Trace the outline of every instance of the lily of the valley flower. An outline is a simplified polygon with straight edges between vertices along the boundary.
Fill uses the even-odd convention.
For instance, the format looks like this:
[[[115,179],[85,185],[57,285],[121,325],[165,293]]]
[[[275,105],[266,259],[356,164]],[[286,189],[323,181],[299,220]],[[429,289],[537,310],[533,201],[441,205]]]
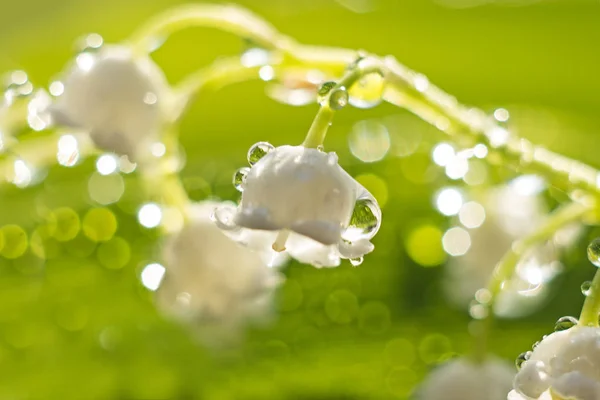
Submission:
[[[83,129],[88,132],[91,138],[100,149],[135,158],[148,149],[151,143],[157,141],[161,127],[167,118],[169,106],[169,87],[163,72],[148,56],[135,56],[128,47],[117,45],[108,45],[95,52],[83,52],[78,55],[74,64],[66,72],[62,80],[63,90],[50,110],[53,119],[56,124]]]
[[[269,238],[273,251],[286,252],[299,261],[319,267],[339,266],[341,259],[353,259],[355,264],[375,247],[369,241],[378,231],[381,219],[381,211],[374,197],[362,186],[340,167],[335,153],[326,153],[320,150],[298,146],[283,146],[275,148],[264,142],[252,147],[249,153],[251,167],[238,171],[239,187],[242,192],[242,198],[238,207],[221,207],[215,211],[215,221],[232,238],[253,247],[254,237]]]
[[[540,193],[545,187],[544,181],[537,176],[527,175],[518,178],[503,186],[493,189],[481,199],[481,204],[485,210],[485,221],[479,226],[470,230],[471,246],[465,255],[454,258],[446,266],[445,290],[452,301],[462,307],[470,302],[478,289],[486,286],[494,268],[513,243],[531,233],[543,222],[549,210]],[[580,228],[572,225],[557,232],[554,239],[531,249],[518,264],[514,276],[505,282],[496,302],[494,310],[497,315],[504,317],[519,317],[529,314],[539,308],[547,298],[549,293],[548,282],[561,272],[562,266],[559,260],[560,250],[576,239]]]
[[[211,339],[222,339],[224,335],[235,334],[245,322],[266,320],[271,314],[274,290],[283,281],[277,269],[268,266],[261,254],[239,245],[223,234],[209,218],[215,207],[224,203],[206,201],[190,206],[189,213],[190,222],[179,232],[167,239],[163,249],[163,259],[166,270],[165,275],[156,294],[157,307],[167,315],[200,329],[202,333],[215,330],[219,333]]]
[[[509,400],[600,400],[600,328],[576,326],[570,329],[553,333],[544,338],[535,348],[516,376],[514,382],[514,389],[509,396]]]
[[[505,400],[508,392],[510,391],[515,373],[513,368],[508,364],[500,360],[489,358],[479,364],[463,357],[449,362],[437,368],[431,373],[417,392],[416,399],[422,400]]]

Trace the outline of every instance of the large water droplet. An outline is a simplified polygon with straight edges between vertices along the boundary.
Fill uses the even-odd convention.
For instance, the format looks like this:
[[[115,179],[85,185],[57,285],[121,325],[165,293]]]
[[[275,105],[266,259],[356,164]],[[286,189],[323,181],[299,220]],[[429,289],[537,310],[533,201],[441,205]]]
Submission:
[[[592,282],[590,281],[586,281],[582,283],[581,288],[582,294],[585,296],[589,296],[587,295],[591,294],[592,288]]]
[[[596,267],[600,267],[600,238],[596,238],[588,245],[587,252],[588,258],[591,263]]]
[[[326,100],[328,95],[332,89],[336,86],[336,82],[332,81],[330,81],[323,83],[319,88],[317,94],[317,100],[320,105],[324,105],[325,100]]]
[[[352,242],[362,239],[371,239],[377,232],[380,226],[381,220],[381,211],[377,203],[372,198],[363,198],[356,201],[352,216],[348,227],[344,232],[342,236],[344,240]]]
[[[516,358],[515,363],[517,370],[520,370],[523,364],[531,357],[532,353],[531,351],[527,351],[527,352],[522,353]]]
[[[236,189],[241,192],[243,191],[243,185],[245,181],[245,179],[248,174],[250,170],[249,168],[245,167],[239,169],[234,173],[233,178],[233,184]]]
[[[263,157],[268,153],[274,149],[274,146],[267,142],[259,142],[251,146],[247,154],[247,159],[250,165],[254,165],[256,163]]]
[[[358,258],[353,258],[349,259],[350,262],[352,266],[358,266],[362,264],[364,260],[364,257],[356,257]]]
[[[349,98],[348,93],[344,87],[333,90],[329,96],[329,105],[331,109],[335,110],[339,110],[343,108],[348,104]]]
[[[578,320],[575,318],[571,316],[563,316],[557,320],[554,330],[555,332],[567,330],[578,324]]]
[[[348,91],[350,104],[355,107],[365,109],[374,107],[381,103],[385,85],[385,81],[382,75],[378,73],[372,73],[363,77],[350,87]]]

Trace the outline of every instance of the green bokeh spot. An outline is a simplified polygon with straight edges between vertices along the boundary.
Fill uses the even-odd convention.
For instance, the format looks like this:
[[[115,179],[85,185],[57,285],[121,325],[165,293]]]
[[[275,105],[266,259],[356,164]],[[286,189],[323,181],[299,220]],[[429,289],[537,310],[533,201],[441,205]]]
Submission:
[[[52,229],[54,238],[57,240],[62,242],[71,240],[77,236],[81,226],[80,220],[78,214],[73,209],[66,207],[55,209],[51,216],[51,220],[53,224],[54,229]]]
[[[4,245],[0,253],[4,257],[10,259],[16,259],[24,254],[28,247],[28,236],[24,229],[17,225],[6,225],[1,229],[4,240]]]
[[[95,242],[104,242],[110,240],[114,235],[117,229],[117,220],[114,214],[108,208],[94,208],[87,212],[83,220],[83,230],[86,236],[91,240]]]
[[[100,244],[97,250],[97,257],[101,265],[109,269],[119,269],[124,267],[129,262],[131,255],[130,247],[127,241],[119,237],[114,237],[110,240]]]

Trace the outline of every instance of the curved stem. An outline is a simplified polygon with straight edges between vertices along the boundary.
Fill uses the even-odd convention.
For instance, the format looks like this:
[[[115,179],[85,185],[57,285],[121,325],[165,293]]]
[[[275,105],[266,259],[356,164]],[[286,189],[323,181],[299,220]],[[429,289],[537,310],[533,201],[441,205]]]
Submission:
[[[376,58],[366,58],[358,61],[336,84],[328,93],[321,102],[321,106],[312,124],[302,145],[308,148],[317,148],[322,145],[326,136],[329,127],[332,123],[334,112],[330,106],[330,97],[338,90],[346,90],[363,77],[371,73],[383,73],[381,65]]]
[[[199,4],[189,4],[176,7],[151,19],[130,36],[128,41],[136,52],[143,53],[153,52],[157,43],[176,31],[192,27],[203,27],[216,28],[250,40],[267,49],[276,49],[285,48],[291,40],[282,36],[273,26],[244,8],[233,5]]]
[[[586,297],[580,316],[579,325],[584,326],[590,326],[597,327],[599,326],[600,304],[600,268],[596,272],[592,282],[592,285]]]
[[[321,106],[314,119],[302,145],[307,148],[317,148],[322,146],[329,127],[332,123],[334,112],[326,103],[325,105]]]
[[[509,132],[480,110],[462,105],[456,99],[430,83],[426,77],[409,69],[390,56],[382,57],[371,56],[386,79],[385,100],[400,107],[405,108],[450,135],[470,137],[474,141],[486,144],[490,147],[489,162],[496,164],[510,164],[521,171],[541,174],[550,180],[552,184],[564,189],[578,188],[600,194],[600,172],[591,166],[549,151]],[[341,74],[348,64],[357,58],[358,52],[346,49],[302,45],[277,31],[273,26],[245,9],[235,6],[198,4],[177,7],[151,20],[131,36],[130,41],[135,49],[150,51],[153,42],[178,30],[193,26],[202,26],[220,29],[254,41],[259,45],[278,53],[282,58],[295,60],[299,63],[318,69]]]
[[[587,215],[596,210],[596,205],[593,199],[585,198],[580,202],[573,202],[565,205],[559,208],[540,226],[531,234],[524,238],[514,243],[508,251],[497,264],[486,287],[488,301],[481,305],[486,307],[487,311],[479,322],[480,324],[475,332],[476,340],[476,356],[478,357],[485,353],[486,344],[493,319],[493,309],[494,303],[502,289],[502,284],[513,276],[518,264],[527,253],[535,246],[552,238],[555,233],[562,228],[571,223],[580,221]]]
[[[475,141],[486,144],[490,149],[489,162],[496,164],[509,164],[520,171],[537,173],[546,177],[556,186],[564,189],[577,188],[599,194],[600,173],[597,169],[578,161],[550,151],[527,140],[519,137],[503,128],[481,110],[464,106],[451,96],[429,82],[426,77],[407,68],[388,55],[384,60],[387,70],[386,76],[388,87],[385,98],[388,102],[407,109],[450,135],[468,134]]]

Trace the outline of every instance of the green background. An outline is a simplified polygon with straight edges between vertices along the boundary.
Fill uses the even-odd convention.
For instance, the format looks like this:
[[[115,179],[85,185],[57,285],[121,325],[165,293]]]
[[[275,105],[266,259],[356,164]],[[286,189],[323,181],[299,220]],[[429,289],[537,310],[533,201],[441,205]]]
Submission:
[[[450,183],[428,159],[432,146],[444,137],[409,115],[386,104],[367,111],[351,109],[338,113],[326,146],[340,155],[340,162],[354,175],[371,172],[384,180],[388,196],[382,229],[374,241],[376,249],[358,269],[345,263],[337,269],[319,270],[292,262],[285,270],[288,280],[278,293],[279,316],[272,326],[248,330],[244,344],[217,352],[204,349],[181,326],[165,321],[154,311],[151,294],[139,284],[139,269],[157,257],[157,233],[138,226],[133,212],[143,199],[137,196],[135,177],[128,177],[124,200],[109,208],[118,219],[117,240],[99,246],[87,240],[81,232],[71,241],[45,243],[53,250],[43,262],[30,253],[11,261],[8,245],[0,258],[0,399],[374,399],[405,398],[433,366],[451,355],[469,351],[466,312],[449,309],[440,291],[441,267],[425,268],[410,260],[404,241],[415,226],[433,224],[443,231],[453,222],[435,212],[430,199],[437,189]],[[597,167],[600,93],[600,4],[596,1],[542,1],[520,6],[502,1],[471,8],[447,8],[428,0],[351,1],[373,9],[368,13],[354,13],[341,2],[310,0],[256,0],[238,2],[270,20],[277,28],[303,42],[365,49],[380,54],[391,54],[464,102],[490,111],[501,105],[513,112],[519,134]],[[237,195],[230,183],[231,172],[245,164],[246,150],[261,139],[277,145],[301,142],[317,107],[290,107],[265,97],[262,82],[238,84],[197,100],[182,121],[181,140],[188,156],[182,175],[193,199],[214,195],[234,200]],[[74,55],[74,41],[84,33],[98,32],[110,43],[125,39],[142,21],[177,2],[163,0],[97,1],[0,0],[0,70],[25,69],[35,84],[46,85]],[[498,322],[490,342],[493,352],[511,361],[548,331],[561,315],[578,315],[583,298],[578,286],[594,272],[584,257],[586,242],[596,234],[589,230],[582,241],[564,256],[569,270],[554,283],[554,298],[546,308],[523,320]],[[93,205],[87,198],[87,178],[94,167],[92,159],[73,169],[54,167],[42,184],[23,190],[4,185],[0,189],[0,224],[19,224],[30,236],[39,225],[39,208],[71,207],[82,219]],[[174,35],[154,56],[172,84],[220,55],[241,53],[241,40],[209,29],[191,29]],[[356,121],[395,115],[400,122],[391,139],[417,141],[418,150],[405,158],[389,155],[382,162],[362,164],[349,153],[347,135]],[[439,251],[439,243],[421,243],[427,252]],[[497,180],[512,176],[506,171],[497,172]],[[79,229],[73,219],[63,229]]]

